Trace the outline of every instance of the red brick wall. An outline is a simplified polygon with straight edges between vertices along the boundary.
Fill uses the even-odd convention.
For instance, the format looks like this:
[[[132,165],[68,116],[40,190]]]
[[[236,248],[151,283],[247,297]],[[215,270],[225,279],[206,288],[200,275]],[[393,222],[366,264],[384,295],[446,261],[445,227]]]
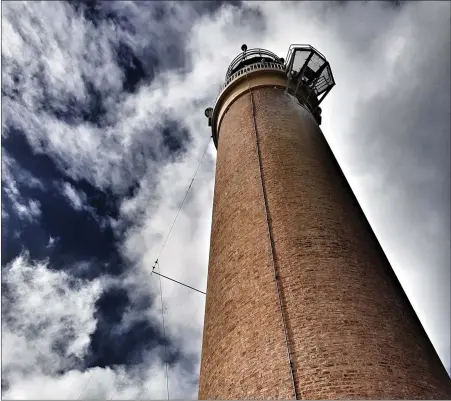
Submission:
[[[275,245],[275,254],[294,365],[296,386],[299,397],[304,399],[373,398],[405,398],[442,399],[451,397],[451,381],[409,303],[329,148],[323,135],[311,116],[294,100],[279,89],[266,87],[253,90],[271,228]],[[236,100],[226,114],[220,128],[218,150],[199,394],[200,399],[251,399],[294,398],[271,260],[262,198],[249,95],[245,94]]]

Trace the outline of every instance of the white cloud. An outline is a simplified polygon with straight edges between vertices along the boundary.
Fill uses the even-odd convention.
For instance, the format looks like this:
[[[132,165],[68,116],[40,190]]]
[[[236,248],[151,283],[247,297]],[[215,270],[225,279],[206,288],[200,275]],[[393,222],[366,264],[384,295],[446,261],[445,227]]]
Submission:
[[[5,150],[2,155],[2,189],[9,200],[14,211],[18,217],[29,222],[37,222],[41,214],[40,203],[39,201],[31,198],[26,199],[21,193],[19,189],[19,183],[28,187],[36,187],[43,188],[42,183],[29,173],[18,166],[14,159],[9,156]],[[6,219],[8,216],[5,211],[5,215],[2,208],[2,214]]]
[[[58,238],[54,238],[50,236],[49,237],[49,241],[47,245],[46,246],[47,248],[51,248],[54,247],[55,244],[58,240]]]
[[[9,306],[3,310],[2,319],[3,324],[2,337],[2,364],[3,374],[10,382],[11,387],[20,386],[28,377],[38,374],[45,376],[55,376],[58,370],[70,367],[74,362],[73,357],[83,357],[90,343],[89,335],[95,330],[96,322],[93,316],[95,302],[101,291],[100,282],[85,283],[74,280],[64,272],[50,271],[45,262],[31,263],[26,255],[20,255],[3,270],[2,280],[8,287],[7,293],[2,293],[2,303]],[[62,344],[67,344],[61,356],[54,348]]]
[[[166,393],[166,382],[159,356],[160,350],[156,348],[146,355],[144,364],[128,370],[121,366],[101,368],[97,367],[82,371],[78,359],[85,357],[90,343],[90,335],[94,332],[97,322],[94,316],[96,301],[109,284],[104,279],[88,282],[75,279],[63,271],[51,271],[45,262],[31,262],[27,255],[21,255],[3,269],[2,282],[8,286],[8,292],[2,294],[3,311],[2,316],[2,375],[9,387],[2,394],[2,399],[77,399],[81,394],[83,399],[138,399],[145,394],[149,398],[164,398]],[[172,368],[172,390],[174,395],[180,397],[193,392],[192,379],[179,363]]]
[[[45,152],[50,155],[75,178],[85,178],[100,187],[121,191],[129,185],[131,180],[158,166],[168,154],[162,144],[162,122],[178,108],[177,117],[183,110],[187,100],[192,100],[192,94],[182,94],[176,103],[171,103],[176,94],[166,85],[175,83],[162,76],[157,80],[143,86],[136,95],[128,96],[122,91],[123,73],[116,61],[116,55],[111,44],[128,43],[138,52],[149,46],[149,36],[132,37],[117,25],[104,21],[96,27],[80,15],[75,13],[68,4],[58,2],[44,3],[5,3],[2,16],[4,45],[2,73],[4,93],[12,96],[3,98],[4,128],[12,125],[24,131],[28,140],[36,150]],[[59,111],[71,98],[83,105],[88,97],[86,79],[103,95],[107,126],[99,127],[88,122],[68,123],[55,117],[42,106],[49,105]],[[158,49],[165,53],[165,48],[157,44],[165,39],[158,31],[159,25],[149,25],[148,20],[142,18],[150,13],[146,5],[137,11],[137,5],[120,3],[124,13],[134,15],[137,30],[152,31]],[[170,29],[166,26],[163,31],[178,30],[188,25],[190,20],[183,12],[184,8],[175,4],[168,4],[172,16]],[[173,73],[168,76],[179,80],[183,77]],[[145,163],[135,157],[143,152]],[[184,24],[179,24],[182,17]]]
[[[77,191],[70,183],[66,182],[62,184],[62,191],[63,193],[69,201],[74,209],[77,210],[81,210],[83,207],[86,201],[86,195],[85,193],[81,191]]]
[[[14,208],[19,216],[19,217],[27,220],[31,222],[36,221],[39,217],[41,213],[40,206],[40,202],[36,200],[26,200],[26,204],[20,203],[16,197],[16,202],[13,204]]]

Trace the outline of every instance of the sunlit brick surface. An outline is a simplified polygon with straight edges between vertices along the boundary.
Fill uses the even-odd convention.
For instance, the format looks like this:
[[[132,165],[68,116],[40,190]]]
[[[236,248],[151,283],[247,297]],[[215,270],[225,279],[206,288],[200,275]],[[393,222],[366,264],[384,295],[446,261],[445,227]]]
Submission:
[[[253,90],[271,228],[275,243],[275,254],[294,365],[296,386],[299,398],[308,399],[399,399],[403,398],[446,399],[451,397],[451,381],[413,311],[324,138],[313,118],[292,98],[279,89],[264,87]],[[249,94],[244,94],[232,104],[220,126],[214,202],[199,395],[199,399],[256,399],[293,398],[289,367],[271,262],[259,173]]]

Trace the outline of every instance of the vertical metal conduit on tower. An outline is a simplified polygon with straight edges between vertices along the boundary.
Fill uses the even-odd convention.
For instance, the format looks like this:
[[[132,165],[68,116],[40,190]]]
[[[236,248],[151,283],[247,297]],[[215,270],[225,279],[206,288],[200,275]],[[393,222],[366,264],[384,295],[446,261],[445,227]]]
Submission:
[[[246,77],[248,85],[249,96],[251,104],[252,119],[254,135],[255,135],[255,143],[259,172],[261,190],[268,237],[268,241],[270,249],[271,261],[274,277],[277,299],[280,312],[282,328],[284,333],[284,337],[290,373],[290,378],[292,383],[294,399],[298,399],[292,359],[291,354],[291,350],[287,328],[286,320],[283,306],[281,290],[279,283],[277,268],[275,259],[274,244],[271,231],[268,206],[268,202],[266,192],[264,181],[262,162],[255,112],[255,108],[252,90],[250,86],[247,71],[246,73]]]

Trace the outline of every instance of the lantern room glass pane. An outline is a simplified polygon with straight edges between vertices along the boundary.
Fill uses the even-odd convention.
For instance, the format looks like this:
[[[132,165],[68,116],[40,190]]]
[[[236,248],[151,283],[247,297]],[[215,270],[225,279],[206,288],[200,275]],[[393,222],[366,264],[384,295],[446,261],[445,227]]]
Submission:
[[[334,85],[334,81],[332,75],[329,65],[323,56],[318,53],[314,48],[309,46],[307,47],[294,48],[291,55],[292,59],[287,66],[291,67],[291,71],[288,71],[291,76],[295,78],[295,80],[302,79],[305,85],[311,88],[317,96],[327,91],[330,87]],[[298,75],[302,70],[302,76]]]
[[[299,50],[294,53],[294,58],[292,66],[292,71],[296,73],[298,73],[302,67],[305,63],[306,59],[307,59],[311,52],[310,50]]]

